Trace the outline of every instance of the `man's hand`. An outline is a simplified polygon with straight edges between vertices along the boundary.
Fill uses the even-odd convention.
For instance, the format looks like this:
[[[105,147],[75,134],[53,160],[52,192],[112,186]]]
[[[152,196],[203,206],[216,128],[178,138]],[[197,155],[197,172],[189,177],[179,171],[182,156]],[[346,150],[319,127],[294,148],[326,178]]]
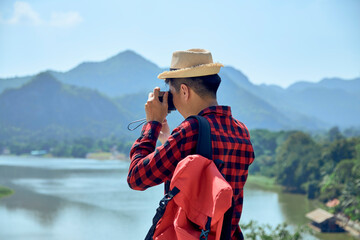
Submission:
[[[166,117],[168,113],[168,92],[165,93],[163,97],[163,102],[159,102],[159,96],[160,88],[156,87],[153,92],[149,93],[148,101],[145,105],[146,119],[148,122],[151,121],[157,121],[161,123],[163,123],[163,122]]]
[[[170,129],[166,119],[166,117],[162,123],[162,128],[160,132],[160,134],[158,140],[162,143],[160,144],[164,144],[170,135]]]

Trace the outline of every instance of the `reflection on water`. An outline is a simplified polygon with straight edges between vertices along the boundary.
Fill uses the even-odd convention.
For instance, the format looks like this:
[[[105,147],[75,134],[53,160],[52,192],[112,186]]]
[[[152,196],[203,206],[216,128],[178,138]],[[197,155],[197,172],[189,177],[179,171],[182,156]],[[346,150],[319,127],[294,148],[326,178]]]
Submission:
[[[316,207],[314,203],[302,195],[300,194],[295,194],[283,193],[278,195],[279,197],[279,202],[281,209],[281,210],[285,216],[287,223],[295,225],[305,224],[309,222],[310,221],[306,218],[304,213],[307,213],[315,209]]]
[[[279,203],[279,197],[277,193],[268,191],[264,191],[259,189],[247,189],[247,187],[244,191],[244,200],[243,211],[241,219],[241,222],[245,223],[251,220],[255,220],[261,224],[269,224],[275,226],[282,223],[286,220],[282,213]]]
[[[12,196],[0,200],[0,239],[104,239],[142,239],[150,226],[152,217],[163,192],[161,186],[153,188],[143,192],[134,191],[129,188],[126,181],[128,163],[117,161],[102,161],[79,159],[63,159],[11,158],[0,157],[0,185],[4,185],[16,190]],[[73,163],[74,169],[70,168]]]
[[[156,208],[163,192],[162,185],[142,192],[130,190],[126,181],[128,163],[114,160],[104,161],[81,159],[53,159],[0,156],[0,185],[4,185],[16,190],[13,195],[0,200],[0,239],[34,239],[38,240],[67,239],[84,239],[88,240],[97,239],[143,239],[149,227]],[[251,188],[245,190],[244,207],[242,222],[247,222],[252,219],[265,224],[277,225],[285,221],[295,225],[307,222],[303,214],[313,209],[311,202],[301,195],[283,194]]]

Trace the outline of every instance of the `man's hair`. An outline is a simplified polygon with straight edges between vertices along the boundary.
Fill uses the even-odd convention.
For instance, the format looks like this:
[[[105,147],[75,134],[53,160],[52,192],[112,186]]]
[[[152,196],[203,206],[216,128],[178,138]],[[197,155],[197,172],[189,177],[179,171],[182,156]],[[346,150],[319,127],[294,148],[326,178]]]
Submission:
[[[165,84],[171,84],[175,89],[177,93],[178,91],[179,93],[181,84],[185,84],[186,85],[192,89],[201,97],[209,97],[216,98],[216,94],[221,81],[221,77],[217,74],[213,75],[204,76],[185,78],[169,78],[165,79]]]

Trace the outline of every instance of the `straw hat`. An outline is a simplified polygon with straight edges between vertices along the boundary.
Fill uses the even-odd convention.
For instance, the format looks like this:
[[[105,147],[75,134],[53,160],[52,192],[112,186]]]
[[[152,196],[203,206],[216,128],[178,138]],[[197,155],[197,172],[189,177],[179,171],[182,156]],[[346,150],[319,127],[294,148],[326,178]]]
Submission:
[[[175,51],[172,56],[171,66],[170,67],[170,71],[165,71],[158,75],[158,79],[175,78],[186,78],[191,77],[211,75],[219,73],[220,68],[224,66],[220,63],[213,63],[211,52],[207,50],[203,49],[190,49],[185,51]]]

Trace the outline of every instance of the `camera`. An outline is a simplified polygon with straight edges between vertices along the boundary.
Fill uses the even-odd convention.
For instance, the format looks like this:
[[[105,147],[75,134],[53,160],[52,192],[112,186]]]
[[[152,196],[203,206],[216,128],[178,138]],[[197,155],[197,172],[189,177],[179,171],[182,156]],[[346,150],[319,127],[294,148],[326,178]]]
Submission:
[[[177,110],[176,109],[173,103],[173,97],[171,93],[170,92],[169,90],[168,93],[168,109],[169,113],[171,111]],[[160,91],[159,96],[159,101],[162,102],[163,102],[163,97],[165,93],[164,91]]]

